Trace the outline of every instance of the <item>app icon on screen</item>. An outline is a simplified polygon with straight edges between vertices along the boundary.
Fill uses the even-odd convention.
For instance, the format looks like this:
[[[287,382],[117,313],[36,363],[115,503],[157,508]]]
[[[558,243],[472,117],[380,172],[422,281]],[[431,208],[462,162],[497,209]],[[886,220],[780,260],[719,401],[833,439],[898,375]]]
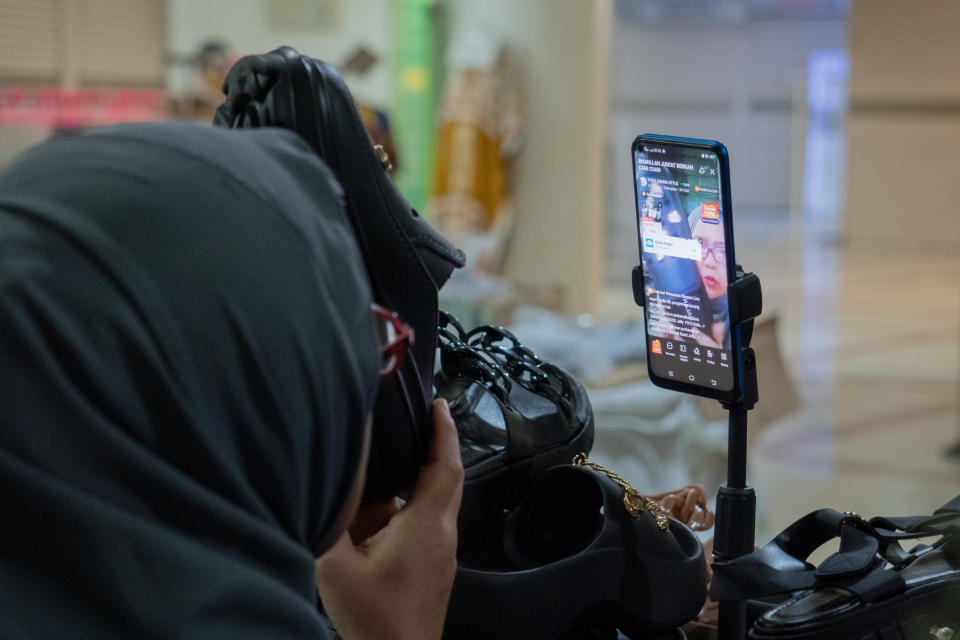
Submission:
[[[645,240],[645,244],[647,248],[653,248],[654,244],[654,242],[652,238],[648,238]]]
[[[719,223],[719,207],[718,202],[704,202],[701,206],[701,218],[703,222],[707,222],[717,224]]]
[[[661,354],[662,352],[661,342],[658,340],[653,340],[651,344],[651,349],[652,353]]]

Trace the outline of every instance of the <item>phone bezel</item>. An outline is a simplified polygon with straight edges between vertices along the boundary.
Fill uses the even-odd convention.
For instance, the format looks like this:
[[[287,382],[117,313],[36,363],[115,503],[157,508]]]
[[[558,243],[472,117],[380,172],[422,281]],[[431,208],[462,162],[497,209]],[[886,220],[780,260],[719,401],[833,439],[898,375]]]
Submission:
[[[636,170],[635,165],[637,147],[646,143],[662,145],[667,145],[707,150],[716,154],[720,169],[721,199],[723,210],[723,223],[725,242],[727,250],[727,263],[728,287],[736,273],[736,266],[730,185],[729,157],[725,146],[719,141],[652,134],[643,134],[636,137],[631,146],[631,177],[633,185],[639,256],[640,264],[642,265],[642,244],[640,218],[640,206],[636,181]],[[647,357],[648,376],[653,383],[660,387],[724,401],[735,400],[741,397],[743,385],[743,374],[739,325],[730,325],[733,386],[731,390],[719,390],[659,376],[653,371],[651,357]],[[646,343],[649,346],[651,337],[648,332],[648,303],[646,290],[643,294],[644,331]]]

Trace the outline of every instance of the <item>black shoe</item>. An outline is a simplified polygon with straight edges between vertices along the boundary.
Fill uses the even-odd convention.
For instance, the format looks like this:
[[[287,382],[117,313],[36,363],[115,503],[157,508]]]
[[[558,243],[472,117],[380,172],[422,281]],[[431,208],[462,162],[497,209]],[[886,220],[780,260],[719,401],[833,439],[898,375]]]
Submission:
[[[551,468],[538,481],[521,503],[507,515],[503,535],[503,567],[495,570],[475,568],[464,562],[459,563],[448,609],[444,639],[545,640],[568,636],[589,628],[598,633],[618,629],[632,639],[675,633],[678,626],[696,617],[706,597],[706,563],[702,544],[687,526],[649,510],[628,512],[626,491],[607,475],[585,466],[565,465]]]
[[[855,514],[820,508],[795,522],[757,552],[713,565],[712,598],[717,601],[767,598],[767,610],[757,617],[748,637],[760,640],[787,638],[798,640],[862,638],[907,639],[945,636],[934,631],[960,628],[960,495],[930,515],[901,518],[873,518],[867,521]],[[834,537],[840,537],[840,549],[815,567],[807,561],[809,554]],[[920,544],[906,552],[899,543],[920,538],[939,538],[931,544]]]
[[[231,68],[224,81],[225,103],[218,108],[214,124],[242,129],[269,126],[288,128],[301,135],[333,171],[345,191],[346,209],[364,258],[376,302],[396,313],[415,330],[416,341],[397,376],[381,385],[377,398],[365,495],[368,500],[385,499],[412,485],[425,458],[432,427],[433,370],[437,337],[437,292],[455,268],[464,265],[464,255],[421,219],[399,192],[386,171],[387,160],[377,154],[364,127],[354,99],[335,70],[326,63],[299,54],[292,48],[282,47],[266,54],[243,57]]]
[[[589,453],[593,441],[594,429],[592,409],[585,390],[572,376],[558,367],[540,360],[510,333],[502,328],[483,326],[466,333],[452,315],[441,312],[440,335],[441,370],[436,379],[438,396],[447,399],[459,434],[465,481],[458,526],[460,547],[465,553],[483,554],[483,541],[497,538],[497,528],[505,510],[515,505],[539,476],[550,467],[570,462],[577,453]]]

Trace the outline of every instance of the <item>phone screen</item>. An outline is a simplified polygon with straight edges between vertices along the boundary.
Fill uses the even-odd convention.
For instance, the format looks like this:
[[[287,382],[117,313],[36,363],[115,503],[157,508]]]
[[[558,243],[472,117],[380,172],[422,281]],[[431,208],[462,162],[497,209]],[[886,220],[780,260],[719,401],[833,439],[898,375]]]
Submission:
[[[735,372],[727,297],[729,278],[724,203],[722,165],[715,150],[658,142],[634,147],[634,165],[640,250],[643,272],[648,354],[651,372],[661,378],[723,392],[734,390]]]

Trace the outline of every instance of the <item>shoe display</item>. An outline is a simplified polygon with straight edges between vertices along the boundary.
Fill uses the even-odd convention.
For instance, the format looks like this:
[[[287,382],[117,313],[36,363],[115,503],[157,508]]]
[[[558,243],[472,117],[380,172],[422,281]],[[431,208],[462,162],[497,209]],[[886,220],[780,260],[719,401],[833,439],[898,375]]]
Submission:
[[[365,497],[371,501],[386,499],[413,485],[425,457],[432,424],[430,417],[437,332],[437,292],[456,267],[464,266],[464,255],[420,218],[396,188],[386,169],[390,162],[381,149],[375,149],[365,129],[355,101],[336,71],[327,63],[304,56],[289,47],[281,47],[266,54],[243,57],[229,70],[223,84],[226,100],[217,110],[214,124],[233,128],[278,127],[290,129],[302,136],[332,170],[343,188],[346,210],[362,252],[376,302],[399,315],[400,319],[414,329],[416,340],[397,375],[383,381],[376,403]]]
[[[517,507],[506,516],[502,539],[502,567],[496,570],[475,568],[461,561],[450,600],[444,638],[449,639],[553,639],[591,628],[598,633],[617,629],[631,638],[647,638],[672,632],[698,614],[706,598],[706,563],[702,544],[688,527],[661,514],[654,504],[627,485],[579,459],[580,465],[555,466],[542,475]]]
[[[540,475],[550,467],[568,462],[579,452],[590,452],[594,434],[593,414],[584,388],[564,370],[540,360],[510,333],[502,328],[482,326],[467,333],[452,315],[441,312],[440,331],[440,370],[436,379],[438,396],[447,399],[459,433],[465,480],[459,527],[461,548],[474,544],[477,539],[495,536],[504,510],[513,506]]]
[[[715,562],[711,596],[715,601],[780,596],[779,603],[769,603],[753,625],[748,636],[757,640],[778,638],[807,639],[881,638],[886,639],[947,638],[960,629],[960,495],[930,515],[901,518],[873,518],[868,521],[856,514],[823,509],[810,513],[790,526],[757,552],[723,563]],[[840,549],[815,567],[806,558],[817,548],[835,536],[840,538]],[[907,551],[902,548],[900,541],[935,537],[933,544],[920,544]]]

